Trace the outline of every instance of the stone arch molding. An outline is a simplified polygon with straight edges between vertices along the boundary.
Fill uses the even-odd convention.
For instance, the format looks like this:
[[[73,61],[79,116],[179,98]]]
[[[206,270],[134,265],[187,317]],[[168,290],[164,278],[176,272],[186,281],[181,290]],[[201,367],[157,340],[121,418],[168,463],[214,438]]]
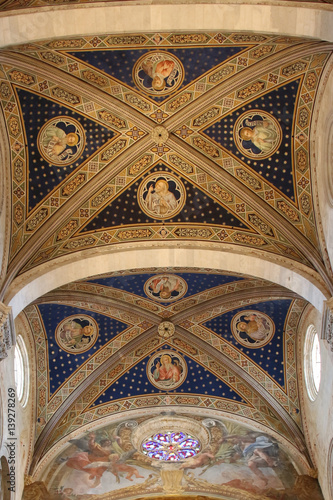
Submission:
[[[116,246],[112,249],[90,249],[79,252],[71,257],[60,258],[52,263],[45,264],[16,278],[9,288],[5,300],[12,308],[14,318],[30,303],[46,293],[58,287],[77,280],[100,274],[131,269],[177,267],[214,269],[222,271],[240,273],[267,280],[283,286],[304,298],[314,305],[318,310],[322,311],[325,292],[320,283],[310,276],[303,266],[296,268],[295,264],[288,264],[287,260],[276,263],[258,252],[254,252],[248,255],[241,254],[237,249],[222,250],[221,246],[216,247],[203,243],[196,245],[179,242],[176,246],[165,243],[150,245],[143,243],[125,246]]]
[[[312,153],[311,164],[314,172],[312,186],[315,202],[315,208],[317,213],[318,227],[320,231],[321,241],[324,256],[326,251],[332,267],[333,259],[333,233],[332,229],[333,219],[333,178],[332,174],[333,152],[333,116],[331,105],[333,98],[333,57],[331,56],[323,75],[318,94],[318,104],[315,108],[313,123],[310,137],[312,149]]]
[[[314,5],[301,2],[293,2],[292,6],[278,5],[272,1],[258,0],[254,3],[233,3],[229,1],[217,3],[187,3],[180,1],[170,4],[159,1],[152,4],[138,2],[137,4],[103,4],[62,5],[14,12],[0,18],[0,46],[22,43],[39,40],[43,38],[98,34],[110,32],[117,33],[145,31],[192,30],[227,30],[252,31],[284,34],[290,36],[307,36],[329,41],[333,41],[333,34],[331,28],[333,21],[333,12],[329,5],[321,4]],[[72,14],[68,15],[70,9]]]

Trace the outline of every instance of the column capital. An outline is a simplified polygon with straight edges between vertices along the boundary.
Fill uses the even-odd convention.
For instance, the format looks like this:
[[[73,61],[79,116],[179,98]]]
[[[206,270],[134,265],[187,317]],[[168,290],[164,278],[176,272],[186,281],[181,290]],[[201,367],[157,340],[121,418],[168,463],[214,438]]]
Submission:
[[[331,351],[333,351],[333,297],[332,297],[324,302],[324,306],[322,324],[322,333],[321,338],[327,341]]]
[[[7,306],[0,301],[0,361],[8,356],[7,352],[12,346],[15,343],[14,326],[12,315],[11,307]]]

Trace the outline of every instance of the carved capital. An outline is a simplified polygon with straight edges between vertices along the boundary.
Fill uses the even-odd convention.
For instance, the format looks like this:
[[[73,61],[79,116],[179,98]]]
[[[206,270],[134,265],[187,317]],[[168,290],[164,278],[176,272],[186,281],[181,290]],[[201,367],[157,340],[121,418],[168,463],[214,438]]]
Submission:
[[[13,345],[15,340],[13,319],[12,317],[11,308],[0,302],[0,361],[7,357],[7,352]]]
[[[322,338],[327,341],[328,344],[332,352],[333,350],[333,298],[332,296],[329,300],[325,301],[324,306],[323,316],[322,329]]]

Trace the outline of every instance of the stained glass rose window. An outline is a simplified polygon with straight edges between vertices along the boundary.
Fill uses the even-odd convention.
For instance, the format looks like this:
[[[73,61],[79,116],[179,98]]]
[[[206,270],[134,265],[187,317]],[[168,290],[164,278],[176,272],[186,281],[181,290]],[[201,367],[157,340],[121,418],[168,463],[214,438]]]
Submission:
[[[150,457],[158,460],[171,461],[178,461],[195,456],[200,451],[201,447],[199,441],[187,433],[181,432],[174,432],[171,431],[163,433],[158,433],[146,439],[142,444],[142,452]]]

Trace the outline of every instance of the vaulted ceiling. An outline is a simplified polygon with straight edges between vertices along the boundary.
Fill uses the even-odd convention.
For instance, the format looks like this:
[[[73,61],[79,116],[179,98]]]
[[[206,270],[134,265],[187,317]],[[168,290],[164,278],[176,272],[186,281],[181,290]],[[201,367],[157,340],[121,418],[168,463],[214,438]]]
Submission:
[[[314,213],[310,159],[310,130],[321,76],[333,48],[328,42],[266,34],[202,32],[198,33],[140,33],[55,39],[6,48],[0,52],[0,93],[7,158],[11,165],[12,212],[9,263],[4,287],[47,264],[52,267],[63,257],[77,258],[115,247],[125,252],[137,245],[138,253],[148,246],[192,246],[259,256],[266,262],[277,262],[313,278],[326,296],[332,295],[332,273]],[[297,329],[308,301],[288,289],[263,279],[213,268],[208,258],[204,267],[148,266],[93,276],[58,287],[27,306],[24,312],[34,337],[37,364],[36,441],[32,471],[44,455],[63,438],[106,417],[139,409],[188,408],[208,409],[261,425],[302,451],[304,462],[311,466],[302,429],[296,365]],[[153,371],[163,351],[182,366],[181,385],[154,384]]]

